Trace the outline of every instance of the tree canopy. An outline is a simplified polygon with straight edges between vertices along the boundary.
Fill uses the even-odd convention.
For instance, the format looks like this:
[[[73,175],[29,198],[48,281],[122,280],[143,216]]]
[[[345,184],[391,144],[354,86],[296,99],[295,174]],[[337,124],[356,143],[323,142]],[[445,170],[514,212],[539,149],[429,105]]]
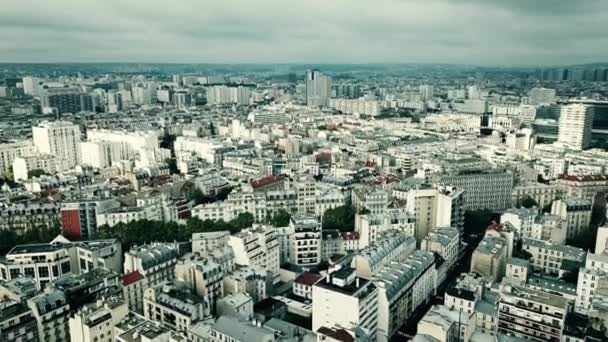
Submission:
[[[20,244],[45,243],[50,241],[60,234],[60,227],[56,224],[50,227],[42,226],[35,226],[31,229],[27,230],[23,235],[16,234],[15,231],[9,230],[0,230],[0,254],[7,254],[14,246]]]
[[[531,208],[535,206],[538,206],[538,204],[533,198],[529,196],[525,196],[522,200],[521,199],[520,206],[526,208]]]
[[[132,221],[128,223],[120,223],[111,227],[107,225],[100,227],[98,231],[98,237],[103,239],[112,238],[118,239],[122,244],[125,251],[133,246],[158,241],[186,241],[190,240],[193,233],[198,233],[220,231],[226,230],[233,234],[251,226],[253,223],[253,216],[249,213],[242,213],[228,223],[222,220],[202,220],[195,217],[188,220],[186,224],[179,224],[176,222],[168,222],[145,220]]]
[[[326,210],[323,216],[323,229],[337,229],[341,231],[350,231],[354,230],[356,212],[354,207],[346,205],[348,206],[342,206]]]
[[[273,216],[268,218],[268,223],[275,227],[284,227],[288,226],[291,218],[291,216],[288,212],[283,209],[279,209]]]

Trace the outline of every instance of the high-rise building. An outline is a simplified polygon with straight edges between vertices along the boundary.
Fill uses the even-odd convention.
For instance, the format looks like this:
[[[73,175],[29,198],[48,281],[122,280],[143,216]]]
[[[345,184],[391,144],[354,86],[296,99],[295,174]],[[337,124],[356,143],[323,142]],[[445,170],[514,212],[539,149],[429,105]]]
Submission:
[[[312,293],[313,301],[312,327],[313,331],[338,328],[343,328],[353,337],[358,332],[364,336],[370,337],[376,335],[378,323],[378,289],[373,282],[367,279],[357,277],[354,269],[345,267],[339,270],[329,274],[325,279],[313,285]]]
[[[79,126],[70,122],[62,121],[56,121],[54,122],[44,122],[32,128],[34,146],[37,148],[40,153],[52,155],[65,160],[68,167],[74,167],[80,163],[79,143],[80,139],[80,130]]]
[[[532,88],[529,93],[529,104],[534,105],[550,105],[556,103],[556,89],[538,88]]]
[[[93,111],[93,102],[91,96],[82,92],[80,89],[72,87],[62,87],[60,88],[43,88],[41,96],[41,104],[43,108],[52,108],[57,111],[58,114],[67,113],[76,113],[84,111]]]
[[[570,309],[570,303],[562,296],[542,291],[534,290],[523,287],[511,286],[505,286],[501,291],[499,306],[498,332],[504,334],[535,341],[560,341],[565,323],[566,315]]]
[[[331,85],[332,81],[330,77],[323,74],[317,70],[309,70],[306,74],[306,80],[305,78],[306,88],[306,104],[310,106],[318,106],[325,107],[329,105],[329,100],[331,96]]]
[[[215,86],[207,88],[207,103],[210,105],[226,104],[230,104],[249,105],[251,102],[251,90],[249,87],[241,86],[236,87],[220,86]]]
[[[592,125],[594,117],[593,112],[593,106],[582,104],[569,104],[561,108],[559,123],[558,143],[559,142],[574,149],[581,150],[588,148],[591,142]]]
[[[420,85],[419,89],[421,97],[422,101],[432,99],[434,95],[434,87],[431,85],[423,84],[425,85]]]
[[[33,96],[38,95],[38,87],[39,79],[38,79],[34,77],[29,77],[29,76],[23,78],[23,85],[24,93],[27,95]]]

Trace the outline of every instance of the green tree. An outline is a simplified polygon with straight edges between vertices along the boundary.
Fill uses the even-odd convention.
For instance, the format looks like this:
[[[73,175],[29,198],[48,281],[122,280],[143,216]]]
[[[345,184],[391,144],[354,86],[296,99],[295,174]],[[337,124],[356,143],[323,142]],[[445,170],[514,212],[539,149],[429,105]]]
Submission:
[[[350,231],[354,230],[355,221],[355,217],[356,213],[354,207],[350,206],[341,206],[335,208],[326,210],[323,216],[323,229],[337,229],[341,231]]]
[[[170,174],[179,174],[179,170],[177,166],[177,162],[176,159],[172,158],[167,158],[164,162],[168,165]]]
[[[291,216],[288,212],[283,209],[279,209],[273,216],[269,218],[268,223],[275,227],[284,227],[288,226],[291,218]]]
[[[538,206],[538,204],[533,198],[529,196],[525,196],[522,200],[521,199],[520,206],[526,208],[531,208],[535,206]]]
[[[47,175],[49,174],[45,171],[41,169],[36,169],[28,171],[28,178],[35,178],[39,177],[43,175]]]
[[[254,217],[251,213],[247,212],[243,213],[241,213],[235,218],[228,223],[233,226],[235,230],[236,229],[240,230],[251,227],[253,225],[254,221]]]
[[[485,230],[493,221],[497,221],[499,219],[498,215],[491,211],[485,210],[478,210],[476,211],[469,211],[465,212],[464,229],[465,234],[469,235],[472,234],[482,234]]]

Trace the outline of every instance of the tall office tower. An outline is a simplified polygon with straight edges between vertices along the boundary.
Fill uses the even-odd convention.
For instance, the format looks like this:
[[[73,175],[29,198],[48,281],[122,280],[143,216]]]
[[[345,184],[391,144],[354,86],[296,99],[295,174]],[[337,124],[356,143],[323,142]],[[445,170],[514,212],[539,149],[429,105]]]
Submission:
[[[590,144],[591,140],[593,117],[593,106],[582,104],[569,104],[561,108],[559,124],[558,142],[562,143],[574,149],[581,150],[588,148]]]
[[[250,88],[242,86],[235,87],[219,86],[215,86],[207,88],[207,102],[209,105],[220,104],[229,104],[233,103],[241,105],[249,105],[251,101],[251,92]]]
[[[467,98],[476,100],[481,98],[481,93],[479,89],[476,85],[471,86],[467,87]]]
[[[39,80],[37,78],[28,76],[23,78],[23,83],[24,93],[28,95],[33,96],[38,95],[38,84]]]
[[[332,81],[330,77],[323,75],[320,71],[316,70],[309,70],[306,74],[306,104],[312,106],[320,106],[325,107],[329,105],[329,100],[331,96],[331,87]]]
[[[41,105],[45,108],[55,108],[58,114],[67,113],[76,113],[84,111],[93,111],[92,98],[90,95],[83,93],[80,89],[72,87],[61,88],[46,88],[42,90],[41,99]]]
[[[556,89],[538,88],[532,88],[529,93],[529,104],[534,105],[548,105],[556,103]]]
[[[42,154],[49,154],[65,160],[67,164],[70,168],[74,167],[79,164],[80,160],[79,146],[80,136],[80,130],[79,126],[70,122],[62,121],[57,121],[53,122],[44,122],[32,128],[34,145]]]
[[[420,85],[419,91],[421,96],[422,101],[432,99],[434,94],[434,89],[432,85],[428,85],[424,84],[426,85]]]

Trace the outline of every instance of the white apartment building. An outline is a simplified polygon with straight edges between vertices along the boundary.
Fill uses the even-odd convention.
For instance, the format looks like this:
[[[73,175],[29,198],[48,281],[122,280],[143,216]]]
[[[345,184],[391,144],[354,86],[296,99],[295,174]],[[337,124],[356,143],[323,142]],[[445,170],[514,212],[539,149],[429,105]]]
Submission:
[[[145,290],[149,287],[148,280],[141,274],[137,271],[133,271],[123,275],[121,280],[123,291],[123,297],[129,309],[139,314],[143,314],[143,298]]]
[[[351,267],[355,268],[357,276],[370,279],[386,265],[392,262],[402,263],[406,261],[409,256],[416,250],[416,241],[412,236],[408,236],[398,231],[389,231],[381,235],[377,241],[358,251],[357,255],[352,260]]]
[[[244,230],[234,235],[229,236],[228,244],[234,252],[235,259],[234,260],[237,265],[264,269],[269,272],[276,281],[279,281],[280,258],[280,247],[278,242],[276,228],[268,226],[261,226],[261,227]]]
[[[27,305],[32,311],[33,315],[37,322],[38,336],[40,342],[61,342],[69,340],[69,330],[68,321],[70,314],[70,306],[64,293],[58,290],[51,288],[47,288],[44,292],[28,300]]]
[[[439,226],[450,226],[462,230],[464,222],[464,191],[451,186],[438,185],[433,187],[413,189],[407,191],[406,200],[406,207],[408,211],[414,213],[416,221],[416,240],[420,243],[427,235],[432,230]]]
[[[192,236],[192,253],[201,255],[215,250],[221,249],[228,246],[228,242],[230,238],[230,231],[215,231],[217,232],[193,233]]]
[[[331,89],[332,81],[331,77],[325,75],[317,70],[308,70],[306,73],[305,83],[306,97],[306,103],[308,106],[325,107],[329,105],[329,101],[331,96]]]
[[[150,286],[154,286],[163,282],[173,280],[175,276],[174,272],[174,268],[177,262],[178,253],[177,246],[172,244],[154,243],[156,244],[145,245],[133,248],[124,254],[124,262],[123,270],[125,274],[136,271],[147,278]]]
[[[321,262],[322,252],[322,239],[320,222],[313,216],[293,215],[290,222],[293,233],[289,238],[290,244],[290,248],[289,257],[290,263],[300,266],[312,266],[317,265]]]
[[[391,208],[380,214],[356,214],[355,221],[355,231],[359,236],[359,247],[364,248],[378,240],[381,235],[385,232],[394,230],[402,232],[405,236],[415,236],[415,231],[416,223],[413,215],[404,208]]]
[[[223,277],[229,271],[223,269],[221,264],[211,257],[197,257],[193,255],[187,255],[179,260],[175,267],[175,277],[177,281],[184,284],[197,296],[205,300],[204,311],[206,315],[214,313],[217,301],[224,295],[223,284]]]
[[[537,216],[539,215],[539,211],[536,207],[528,208],[521,208],[511,208],[505,211],[501,216],[500,223],[504,224],[509,223],[515,230],[520,237],[527,238],[540,239],[543,231],[537,231],[535,224]]]
[[[41,244],[34,244],[30,245],[17,245],[5,256],[5,260],[0,265],[1,278],[6,281],[17,278],[21,275],[32,277],[36,284],[36,288],[39,290],[43,289],[48,283],[61,277],[76,271],[72,266],[69,251],[61,245]]]
[[[388,190],[378,189],[361,188],[353,189],[352,198],[352,204],[358,212],[364,209],[368,210],[372,214],[378,214],[383,213],[386,208],[388,207],[390,198]]]
[[[584,199],[572,199],[568,198],[554,201],[551,208],[551,214],[561,217],[566,223],[566,238],[570,239],[577,237],[580,233],[589,228],[591,222],[592,206],[592,201]]]
[[[539,208],[543,208],[553,202],[557,198],[559,191],[558,186],[553,184],[550,185],[542,183],[535,182],[533,183],[527,183],[519,184],[513,187],[512,196],[512,205],[518,207],[519,207],[524,199],[529,198],[534,200]]]
[[[62,121],[56,121],[52,122],[45,122],[41,123],[37,126],[32,127],[33,139],[34,145],[41,154],[45,154],[52,155],[58,158],[66,161],[67,167],[72,168],[80,163],[79,143],[81,134],[79,126],[70,122]]]
[[[322,328],[334,329],[339,327],[348,331],[354,338],[356,330],[360,330],[370,337],[375,336],[377,332],[378,310],[378,289],[370,280],[356,276],[354,269],[344,268],[330,274],[323,280],[315,284],[312,291],[313,304],[312,327],[313,333]]]
[[[454,267],[460,256],[460,232],[458,229],[451,227],[440,227],[429,233],[421,243],[420,250],[430,252],[437,252],[445,261],[447,270],[450,270]]]
[[[346,99],[339,98],[335,99],[330,99],[329,102],[330,107],[342,112],[346,114],[356,114],[361,115],[376,116],[381,114],[382,109],[382,105],[380,101],[373,100],[353,99]]]
[[[15,142],[3,144],[0,144],[0,175],[5,176],[13,170],[13,162],[16,158],[21,157],[26,157],[37,154],[37,150],[31,141],[18,141],[20,142]]]
[[[132,158],[134,154],[130,146],[122,142],[114,141],[97,141],[95,142],[88,141],[79,143],[81,156],[81,164],[101,169],[109,167],[116,161],[128,160]]]
[[[378,288],[378,326],[377,335],[378,341],[388,341],[406,321],[418,306],[428,301],[432,296],[437,286],[437,274],[435,268],[435,259],[433,253],[420,251],[416,251],[408,257],[404,263],[396,261],[391,262],[383,267],[380,271],[374,274],[373,281]]]
[[[231,104],[246,105],[250,105],[251,101],[252,93],[250,88],[245,86],[232,87],[226,86],[213,86],[211,87],[207,87],[207,104],[212,105]]]
[[[58,158],[54,155],[32,155],[30,156],[17,157],[13,160],[12,171],[14,180],[28,180],[31,172],[35,170],[42,171],[47,174],[52,175],[69,169],[66,160]]]
[[[500,292],[498,327],[498,332],[501,333],[525,339],[531,339],[537,341],[561,341],[562,334],[566,319],[566,315],[570,309],[570,305],[568,300],[559,295],[548,293],[543,291],[533,290],[525,287],[511,286],[504,285]]]
[[[153,321],[159,322],[172,330],[179,332],[187,332],[191,325],[205,318],[209,313],[209,308],[204,299],[194,295],[191,291],[185,284],[177,283],[161,283],[146,290],[144,296],[144,314],[145,318]]]
[[[594,114],[593,111],[593,107],[585,104],[569,104],[561,107],[559,125],[558,142],[563,144],[573,149],[579,150],[583,150],[589,147],[591,140],[592,127]]]
[[[608,255],[589,253],[586,258],[584,267],[579,270],[577,285],[575,307],[576,311],[583,314],[587,314],[590,309],[597,291],[601,287],[601,283],[608,281]]]
[[[104,225],[108,225],[110,227],[114,226],[120,223],[127,223],[140,220],[162,221],[163,219],[162,214],[158,208],[153,206],[148,207],[121,207],[102,212],[98,212],[96,215],[96,223],[98,228]]]
[[[572,263],[583,265],[586,257],[586,252],[582,249],[576,247],[565,245],[559,245],[553,244],[547,241],[523,238],[522,243],[522,250],[526,251],[531,254],[530,262],[532,267],[536,270],[541,272],[560,276],[566,271],[563,267],[565,261]]]
[[[77,311],[69,320],[70,341],[75,342],[94,342],[110,340],[114,340],[115,334],[114,326],[116,325],[128,315],[129,310],[126,303],[120,299],[114,297],[102,302],[100,301],[86,306]]]

